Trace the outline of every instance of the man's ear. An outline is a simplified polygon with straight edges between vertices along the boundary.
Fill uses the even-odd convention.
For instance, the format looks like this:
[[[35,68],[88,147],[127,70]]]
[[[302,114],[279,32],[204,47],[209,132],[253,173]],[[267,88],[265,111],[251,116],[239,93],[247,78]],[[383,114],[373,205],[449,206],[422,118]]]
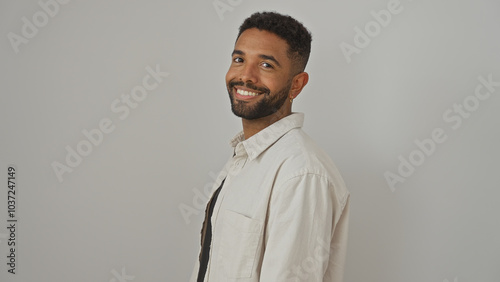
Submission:
[[[293,77],[292,80],[292,85],[290,91],[290,97],[294,98],[297,97],[308,82],[309,78],[309,76],[307,72],[301,72]]]

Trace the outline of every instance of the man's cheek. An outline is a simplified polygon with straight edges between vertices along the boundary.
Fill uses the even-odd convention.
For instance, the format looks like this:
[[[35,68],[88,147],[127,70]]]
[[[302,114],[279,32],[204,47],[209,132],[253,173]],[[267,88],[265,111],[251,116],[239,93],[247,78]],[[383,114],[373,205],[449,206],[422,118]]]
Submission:
[[[227,72],[225,77],[226,83],[226,84],[230,81],[235,79],[235,77],[236,73],[233,71],[231,67],[230,67]]]

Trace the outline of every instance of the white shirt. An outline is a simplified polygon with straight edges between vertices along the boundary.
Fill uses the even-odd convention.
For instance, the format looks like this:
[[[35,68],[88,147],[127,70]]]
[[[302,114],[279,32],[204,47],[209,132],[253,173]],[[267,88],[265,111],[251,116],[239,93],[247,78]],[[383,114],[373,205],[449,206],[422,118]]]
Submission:
[[[294,113],[277,121],[246,140],[242,131],[232,139],[231,144],[234,148],[235,155],[231,157],[219,175],[213,187],[214,191],[225,181],[216,202],[211,220],[212,226],[212,241],[208,266],[204,281],[209,282],[242,281],[261,282],[329,281],[341,282],[343,278],[347,241],[349,205],[349,194],[339,172],[331,160],[302,129],[304,115],[300,113]],[[196,282],[199,265],[197,261],[190,281]]]

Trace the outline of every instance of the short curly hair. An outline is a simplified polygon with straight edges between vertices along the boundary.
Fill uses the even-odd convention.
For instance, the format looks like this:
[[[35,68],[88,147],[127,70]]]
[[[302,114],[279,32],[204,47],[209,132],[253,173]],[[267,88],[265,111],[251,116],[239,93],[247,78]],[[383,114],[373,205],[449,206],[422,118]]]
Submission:
[[[297,73],[303,72],[307,64],[310,54],[312,37],[310,32],[299,22],[290,16],[281,14],[274,12],[258,12],[253,14],[245,20],[239,28],[239,32],[236,41],[244,31],[251,28],[256,28],[260,30],[264,30],[275,34],[286,41],[289,47],[288,52],[288,56],[292,61],[294,67]]]

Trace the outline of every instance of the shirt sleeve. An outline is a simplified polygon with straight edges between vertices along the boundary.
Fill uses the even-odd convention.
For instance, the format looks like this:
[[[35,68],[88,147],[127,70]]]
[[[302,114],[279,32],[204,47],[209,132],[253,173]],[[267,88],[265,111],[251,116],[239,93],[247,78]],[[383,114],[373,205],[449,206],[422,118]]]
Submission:
[[[348,212],[348,194],[337,196],[335,187],[326,177],[311,173],[294,177],[285,182],[274,191],[269,204],[269,216],[267,220],[265,234],[265,249],[261,267],[260,282],[296,282],[300,281],[315,282],[327,281],[342,282],[347,236]]]

